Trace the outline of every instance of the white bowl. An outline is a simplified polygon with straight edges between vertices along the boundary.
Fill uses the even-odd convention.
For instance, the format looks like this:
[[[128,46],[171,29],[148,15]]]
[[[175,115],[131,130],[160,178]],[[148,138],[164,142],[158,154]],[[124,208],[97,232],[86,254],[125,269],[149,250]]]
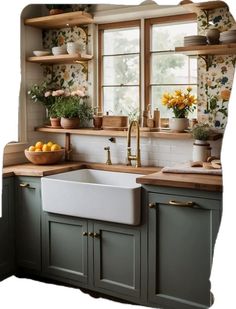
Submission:
[[[38,50],[37,51],[33,51],[33,54],[38,57],[43,56],[50,55],[51,53],[51,51],[49,50],[41,50],[43,51]]]
[[[66,47],[62,46],[57,46],[59,47],[53,47],[52,50],[53,55],[57,55],[66,54],[67,52]]]
[[[68,55],[69,54],[76,54],[80,53],[80,49],[71,48],[67,48]]]

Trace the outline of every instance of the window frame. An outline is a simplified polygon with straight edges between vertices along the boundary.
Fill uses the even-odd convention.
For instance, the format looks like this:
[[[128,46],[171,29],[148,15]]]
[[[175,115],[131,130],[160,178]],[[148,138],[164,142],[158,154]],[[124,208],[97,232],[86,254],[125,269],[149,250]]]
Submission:
[[[103,99],[103,38],[104,30],[117,29],[139,27],[140,34],[139,39],[140,48],[139,51],[139,103],[139,110],[141,113],[141,90],[142,84],[141,63],[141,21],[140,19],[138,20],[127,21],[121,22],[116,22],[112,23],[100,24],[98,26],[98,105],[97,103],[98,112],[102,113],[104,112]]]
[[[184,14],[172,16],[167,16],[159,17],[155,18],[145,19],[144,26],[144,56],[145,60],[144,75],[144,111],[147,111],[151,103],[151,89],[152,85],[151,80],[151,58],[153,51],[152,53],[151,46],[151,35],[152,27],[153,25],[162,24],[170,24],[178,22],[184,22],[197,21],[197,15],[194,13],[190,13],[188,14]]]

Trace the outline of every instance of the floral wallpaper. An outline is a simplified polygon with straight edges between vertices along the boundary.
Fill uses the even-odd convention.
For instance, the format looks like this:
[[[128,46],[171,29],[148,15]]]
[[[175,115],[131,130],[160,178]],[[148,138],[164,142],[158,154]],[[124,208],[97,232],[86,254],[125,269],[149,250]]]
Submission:
[[[217,56],[210,56],[209,70],[206,70],[206,63],[203,59],[199,58],[198,63],[198,117],[199,121],[209,122],[214,127],[220,129],[224,129],[227,122],[228,104],[232,87],[235,67],[236,55],[221,55]],[[207,18],[203,11],[198,16],[198,30],[200,35],[206,35],[208,29],[217,28],[222,32],[230,29],[234,23],[234,19],[226,7],[212,11],[209,11],[209,26],[207,23]]]
[[[88,80],[88,67],[81,64],[75,64],[65,64],[43,65],[43,72],[44,76],[49,82],[53,82],[62,87],[67,88],[75,89],[79,86],[83,86],[87,91],[90,84]],[[88,46],[90,43],[90,36],[88,27],[83,27],[73,26],[75,27],[66,28],[55,30],[45,30],[42,32],[43,40],[43,47],[46,49],[50,49],[55,46],[60,46],[65,45],[69,42],[76,42],[81,43],[84,53],[87,53]]]

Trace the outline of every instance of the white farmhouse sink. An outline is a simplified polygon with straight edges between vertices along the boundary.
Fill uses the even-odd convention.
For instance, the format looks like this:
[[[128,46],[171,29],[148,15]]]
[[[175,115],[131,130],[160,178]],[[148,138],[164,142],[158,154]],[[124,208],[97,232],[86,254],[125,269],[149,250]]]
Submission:
[[[87,218],[114,222],[133,225],[137,225],[140,223],[141,203],[141,185],[136,183],[136,178],[142,175],[114,172],[85,169],[81,170],[73,171],[45,177],[41,178],[42,190],[42,207],[44,211],[60,214]]]

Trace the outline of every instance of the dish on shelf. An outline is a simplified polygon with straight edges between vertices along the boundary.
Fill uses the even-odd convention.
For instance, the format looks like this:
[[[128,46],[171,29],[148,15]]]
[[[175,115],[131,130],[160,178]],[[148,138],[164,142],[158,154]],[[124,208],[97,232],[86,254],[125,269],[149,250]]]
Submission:
[[[55,46],[57,47],[53,47],[52,50],[53,55],[60,55],[67,54],[66,46]]]
[[[38,57],[46,56],[51,54],[51,51],[49,50],[37,50],[33,51],[33,54]]]
[[[220,34],[220,42],[223,43],[236,43],[236,30],[227,30],[229,31],[225,31]]]
[[[206,36],[198,35],[194,35],[190,36],[185,36],[184,39],[184,46],[201,45],[205,45],[207,44],[207,40]]]

